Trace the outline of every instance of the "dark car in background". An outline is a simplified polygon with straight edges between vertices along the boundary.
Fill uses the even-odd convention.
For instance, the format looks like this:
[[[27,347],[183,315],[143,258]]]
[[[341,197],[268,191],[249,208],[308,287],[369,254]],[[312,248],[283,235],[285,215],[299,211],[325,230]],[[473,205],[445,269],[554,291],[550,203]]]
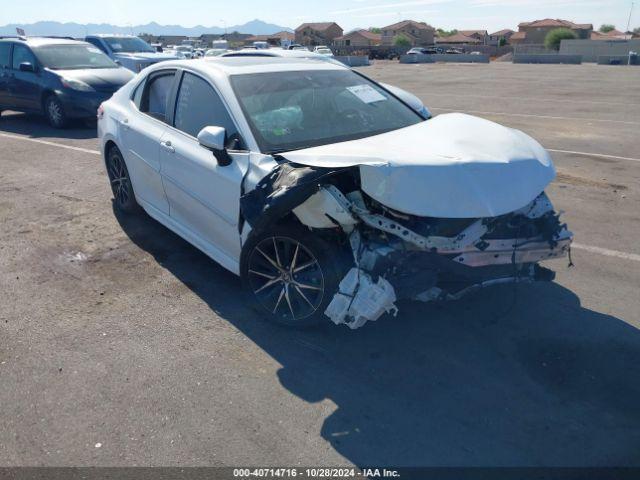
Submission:
[[[94,118],[99,105],[130,80],[134,76],[132,72],[118,65],[93,45],[83,42],[58,38],[32,37],[20,37],[0,39],[0,110],[10,110],[44,114],[53,127],[62,128],[73,118]]]
[[[136,73],[151,65],[162,61],[173,60],[184,58],[177,54],[168,52],[159,51],[141,38],[131,35],[97,34],[85,36],[85,41],[93,45],[98,48],[113,60],[124,67]]]

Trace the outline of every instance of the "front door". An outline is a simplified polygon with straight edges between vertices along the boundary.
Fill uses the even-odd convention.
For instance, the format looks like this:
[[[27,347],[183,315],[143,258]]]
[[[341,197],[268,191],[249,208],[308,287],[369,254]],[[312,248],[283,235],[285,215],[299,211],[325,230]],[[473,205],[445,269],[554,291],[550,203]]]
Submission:
[[[0,42],[0,107],[11,107],[12,105],[8,95],[8,86],[10,71],[10,62],[11,42]]]
[[[38,63],[33,53],[26,45],[18,43],[14,43],[12,59],[12,67],[9,74],[9,93],[13,98],[13,102],[16,108],[22,110],[39,110],[41,107],[41,99],[40,74],[38,71]],[[36,71],[20,71],[20,63],[30,63]]]
[[[175,114],[172,122],[175,129],[169,129],[162,142],[161,153],[162,164],[161,171],[170,207],[170,216],[182,226],[209,244],[219,262],[226,266],[239,259],[241,247],[240,236],[238,231],[240,194],[242,180],[248,168],[249,154],[241,150],[242,144],[238,131],[221,98],[213,87],[201,77],[184,71],[177,95]],[[232,164],[225,166],[219,165],[212,152],[199,145],[196,137],[202,128],[207,126],[220,126],[226,129]]]

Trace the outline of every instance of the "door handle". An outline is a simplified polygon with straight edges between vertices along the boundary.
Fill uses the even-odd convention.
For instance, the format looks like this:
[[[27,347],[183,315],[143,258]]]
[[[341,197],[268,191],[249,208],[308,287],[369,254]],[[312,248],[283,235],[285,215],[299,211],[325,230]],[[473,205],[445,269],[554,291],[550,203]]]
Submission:
[[[171,141],[163,141],[159,143],[167,152],[171,153],[175,153],[175,149],[172,145]]]
[[[129,122],[128,118],[124,118],[120,120],[120,122],[121,126],[126,129],[130,128],[129,126]]]

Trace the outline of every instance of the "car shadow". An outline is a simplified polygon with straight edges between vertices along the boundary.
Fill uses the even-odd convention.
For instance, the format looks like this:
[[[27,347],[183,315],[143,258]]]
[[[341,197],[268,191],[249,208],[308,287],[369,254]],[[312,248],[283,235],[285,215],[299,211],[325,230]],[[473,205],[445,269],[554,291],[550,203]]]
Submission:
[[[32,138],[50,138],[73,139],[81,140],[97,138],[97,130],[95,121],[89,120],[70,120],[68,127],[61,129],[57,129],[50,126],[44,116],[35,114],[29,114],[14,112],[2,112],[0,119],[0,132],[9,133],[28,136]]]
[[[337,407],[324,421],[321,431],[308,433],[320,436],[350,462],[358,466],[639,466],[640,458],[640,332],[620,319],[582,307],[577,295],[556,283],[495,287],[447,305],[403,303],[397,318],[385,317],[354,332],[330,323],[313,330],[292,330],[270,325],[245,305],[238,279],[146,215],[131,217],[115,215],[128,237],[208,304],[213,311],[230,322],[283,366],[277,374],[284,389],[309,403],[329,399]]]

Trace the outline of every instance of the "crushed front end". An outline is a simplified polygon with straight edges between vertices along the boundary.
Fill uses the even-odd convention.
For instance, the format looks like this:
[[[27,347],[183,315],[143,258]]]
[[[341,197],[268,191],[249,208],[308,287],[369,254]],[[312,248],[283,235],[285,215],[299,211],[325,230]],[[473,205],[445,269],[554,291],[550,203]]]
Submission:
[[[294,211],[300,220],[314,225],[313,212],[319,212],[343,229],[348,238],[353,257],[353,266],[346,275],[325,314],[337,324],[345,324],[351,328],[357,328],[380,317],[384,312],[397,313],[395,302],[400,299],[412,299],[424,301],[457,299],[476,289],[500,283],[550,281],[554,279],[554,273],[538,264],[542,261],[567,255],[573,235],[560,220],[546,194],[542,193],[526,206],[509,214],[485,218],[432,218],[418,217],[391,210],[356,189],[345,195],[335,185],[327,184]]]
[[[340,240],[350,253],[346,273],[324,313],[335,323],[348,325],[352,330],[379,318],[385,313],[397,313],[396,300],[411,299],[422,301],[455,300],[476,289],[496,284],[553,280],[556,274],[538,264],[545,260],[566,256],[570,250],[572,234],[562,222],[545,193],[540,193],[525,206],[509,213],[491,217],[473,218],[444,218],[417,216],[391,209],[361,190],[359,169],[349,168],[324,169],[283,162],[241,199],[242,213],[253,229],[262,229],[289,216],[318,234]]]

